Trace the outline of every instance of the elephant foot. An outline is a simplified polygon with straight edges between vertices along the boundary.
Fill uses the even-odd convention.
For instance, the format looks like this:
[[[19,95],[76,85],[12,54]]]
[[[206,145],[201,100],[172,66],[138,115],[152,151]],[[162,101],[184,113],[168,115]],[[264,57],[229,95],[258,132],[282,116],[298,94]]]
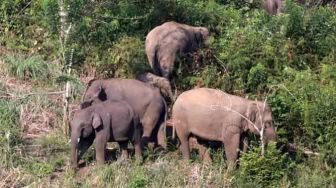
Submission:
[[[148,143],[150,139],[148,136],[143,136],[141,139],[141,146],[142,150],[146,149],[148,147]]]

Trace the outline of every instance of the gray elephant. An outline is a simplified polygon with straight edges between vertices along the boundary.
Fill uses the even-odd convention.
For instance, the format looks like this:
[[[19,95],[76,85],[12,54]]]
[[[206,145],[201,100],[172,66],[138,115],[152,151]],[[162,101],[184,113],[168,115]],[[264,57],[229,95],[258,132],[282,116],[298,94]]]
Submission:
[[[269,13],[267,14],[274,15],[279,14],[282,10],[283,4],[282,0],[265,0],[263,5],[265,10]]]
[[[189,53],[198,48],[207,41],[209,34],[208,28],[202,27],[195,27],[171,21],[158,26],[151,30],[147,35],[145,44],[148,61],[153,70],[156,75],[161,76],[169,80],[169,77],[173,69],[176,55],[181,54]]]
[[[148,72],[141,74],[137,76],[137,79],[143,82],[151,85],[160,89],[161,92],[164,96],[169,97],[172,99],[174,98],[170,84],[170,82],[166,79],[162,77],[158,76]]]
[[[128,156],[127,148],[129,140],[133,142],[135,150],[135,154],[139,157],[141,156],[141,144],[140,146],[141,129],[139,123],[139,119],[129,104],[123,101],[116,101],[111,100],[107,101],[101,102],[80,110],[75,113],[71,122],[70,121],[71,129],[71,159],[72,167],[75,168],[78,166],[78,160],[83,153],[91,146],[95,139],[96,155],[97,164],[104,164],[105,160],[105,149],[108,141],[118,142],[121,150],[122,150],[122,157]]]
[[[177,135],[181,143],[180,149],[181,149],[184,159],[188,160],[190,156],[189,139],[191,135],[207,140],[214,141],[219,141],[223,142],[227,159],[230,164],[234,164],[238,156],[238,150],[242,143],[246,141],[245,133],[250,132],[259,135],[261,129],[264,127],[264,137],[265,142],[276,138],[276,133],[272,123],[272,115],[271,108],[266,104],[262,102],[248,100],[243,98],[225,93],[219,90],[204,88],[199,88],[184,92],[178,97],[173,107],[172,116]]]
[[[141,142],[142,147],[145,147],[150,140],[154,141],[156,145],[160,146],[165,149],[167,145],[165,137],[165,124],[167,113],[167,106],[165,101],[161,95],[159,89],[137,80],[129,79],[108,79],[104,80],[94,80],[90,82],[86,90],[83,100],[83,104],[87,103],[97,98],[103,101],[108,100],[122,100],[128,103],[132,108],[135,113],[140,118],[140,122],[142,126],[143,132]]]

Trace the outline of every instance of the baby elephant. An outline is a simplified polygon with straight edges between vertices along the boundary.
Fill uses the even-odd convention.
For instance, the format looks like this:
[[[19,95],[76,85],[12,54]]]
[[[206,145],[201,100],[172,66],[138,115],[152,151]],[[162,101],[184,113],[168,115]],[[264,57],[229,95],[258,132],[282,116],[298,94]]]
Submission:
[[[127,150],[128,141],[131,140],[134,145],[136,155],[141,157],[141,148],[140,144],[141,134],[141,130],[139,126],[139,118],[137,117],[128,103],[121,101],[108,100],[103,102],[94,104],[84,109],[79,110],[75,113],[71,122],[71,162],[73,168],[77,168],[79,159],[83,154],[92,144],[95,138],[96,156],[97,164],[104,164],[105,160],[105,150],[107,142],[112,141],[118,142],[123,155],[128,155]]]
[[[266,104],[262,102],[247,100],[247,99],[225,93],[219,90],[207,88],[200,88],[183,92],[177,99],[173,106],[172,116],[177,135],[181,143],[180,147],[184,158],[187,161],[190,157],[190,151],[189,140],[192,135],[205,140],[214,141],[220,141],[224,144],[225,154],[230,164],[234,164],[238,156],[238,150],[244,140],[245,133],[250,132],[259,135],[262,128],[264,128],[263,137],[266,142],[271,139],[276,139],[276,134],[273,125],[271,108]]]

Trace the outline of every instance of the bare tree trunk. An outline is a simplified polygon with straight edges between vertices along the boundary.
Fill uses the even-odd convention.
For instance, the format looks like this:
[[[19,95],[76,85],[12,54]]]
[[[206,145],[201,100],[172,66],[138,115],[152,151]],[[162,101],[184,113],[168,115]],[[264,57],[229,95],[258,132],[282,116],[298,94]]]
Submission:
[[[66,50],[66,44],[68,35],[71,28],[71,23],[68,27],[67,24],[67,17],[68,13],[65,7],[64,1],[62,0],[58,0],[59,6],[60,26],[60,35],[61,53],[63,61],[64,61],[65,65],[69,65],[67,67],[67,75],[71,74],[72,61],[73,55],[73,48],[71,51],[70,57],[68,62],[65,56]],[[63,108],[63,123],[64,131],[65,135],[69,135],[69,102],[70,96],[71,86],[69,81],[67,81],[65,87],[63,98],[64,105]]]
[[[265,154],[265,150],[264,135],[264,126],[263,124],[260,132],[261,147],[261,154],[263,158]]]

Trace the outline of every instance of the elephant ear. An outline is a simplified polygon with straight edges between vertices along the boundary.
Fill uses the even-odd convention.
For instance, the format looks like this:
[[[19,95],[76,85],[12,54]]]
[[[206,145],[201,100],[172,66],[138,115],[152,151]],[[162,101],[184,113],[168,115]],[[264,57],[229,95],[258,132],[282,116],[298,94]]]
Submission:
[[[256,121],[257,114],[258,110],[257,105],[255,102],[251,102],[248,106],[247,112],[246,116],[247,114],[247,119],[251,121],[253,123],[257,122]],[[250,123],[249,121],[248,123]]]
[[[195,41],[198,48],[202,43],[203,39],[202,34],[200,31],[201,30],[196,30],[198,31],[194,33]]]
[[[99,114],[95,113],[93,113],[92,116],[92,125],[94,129],[98,129],[102,124],[102,120]]]

